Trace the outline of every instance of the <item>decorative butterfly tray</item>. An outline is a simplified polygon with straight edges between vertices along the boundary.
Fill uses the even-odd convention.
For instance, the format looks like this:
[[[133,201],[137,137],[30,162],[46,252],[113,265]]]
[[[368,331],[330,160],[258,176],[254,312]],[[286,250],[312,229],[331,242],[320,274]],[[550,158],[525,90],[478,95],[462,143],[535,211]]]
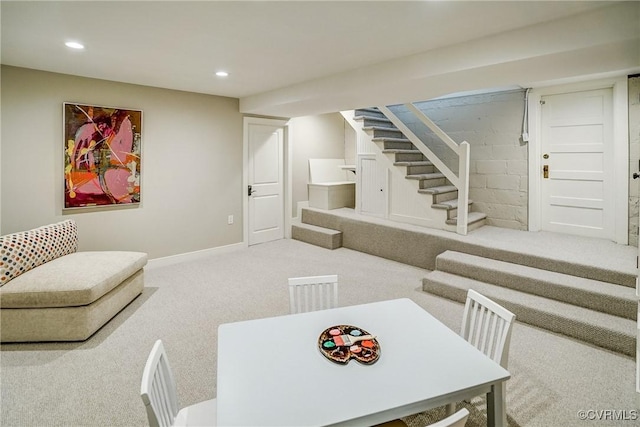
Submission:
[[[318,339],[318,347],[321,353],[331,361],[341,364],[347,364],[352,358],[363,364],[372,364],[376,362],[380,355],[380,347],[377,339],[362,328],[349,325],[337,325],[326,329],[320,335]]]

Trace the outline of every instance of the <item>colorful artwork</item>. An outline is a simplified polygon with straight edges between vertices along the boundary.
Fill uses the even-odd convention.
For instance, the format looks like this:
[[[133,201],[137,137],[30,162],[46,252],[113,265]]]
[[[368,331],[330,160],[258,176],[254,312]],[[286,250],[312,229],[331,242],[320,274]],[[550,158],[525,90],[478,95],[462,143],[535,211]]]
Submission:
[[[64,103],[64,175],[65,185],[64,208],[73,208],[135,204],[140,202],[140,179],[142,111],[68,103]]]

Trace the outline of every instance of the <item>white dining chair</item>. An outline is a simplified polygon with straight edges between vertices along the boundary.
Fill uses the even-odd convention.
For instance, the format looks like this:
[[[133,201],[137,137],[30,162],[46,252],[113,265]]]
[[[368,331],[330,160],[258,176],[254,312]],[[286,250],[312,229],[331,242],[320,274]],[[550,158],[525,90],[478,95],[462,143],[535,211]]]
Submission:
[[[516,315],[492,300],[470,288],[467,293],[460,335],[471,344],[498,364],[507,369],[512,326]],[[452,414],[455,409],[455,402],[447,405],[447,414]],[[506,390],[505,383],[502,382],[503,396]]]
[[[479,350],[506,369],[508,364],[508,357],[512,325],[515,319],[515,314],[470,288],[467,294],[460,335]]]
[[[466,423],[470,413],[466,408],[461,408],[461,409],[445,418],[441,420],[424,427],[464,427]],[[404,427],[408,426],[401,420],[397,419],[392,421],[374,426],[377,427]]]
[[[466,423],[470,413],[466,408],[462,408],[446,418],[435,423],[429,425],[429,427],[464,427]]]
[[[338,289],[338,275],[326,275],[322,276],[316,276],[288,278],[290,302],[290,313],[293,314],[319,310],[337,307]]]
[[[162,341],[157,339],[147,360],[143,373],[141,385],[141,396],[145,406],[150,427],[204,426],[215,426],[217,422],[217,403],[216,399],[207,400],[196,404],[179,409],[176,385]]]

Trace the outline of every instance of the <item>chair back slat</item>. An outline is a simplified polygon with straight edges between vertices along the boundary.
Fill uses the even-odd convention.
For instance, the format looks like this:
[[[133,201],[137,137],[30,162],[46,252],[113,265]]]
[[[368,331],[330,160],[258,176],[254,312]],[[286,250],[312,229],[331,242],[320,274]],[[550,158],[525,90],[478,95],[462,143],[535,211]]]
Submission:
[[[337,289],[338,280],[337,275],[328,275],[326,276],[314,276],[294,278],[289,278],[290,313],[293,314],[319,310],[337,307]]]
[[[475,347],[496,362],[506,368],[508,361],[508,350],[512,324],[515,318],[514,314],[493,301],[470,289],[467,296],[460,335]]]
[[[491,324],[488,329],[487,333],[488,337],[486,341],[486,348],[482,351],[486,354],[492,355],[495,349],[497,351],[497,344],[494,348],[495,341],[498,339],[499,333],[498,335],[499,324],[503,322],[498,322],[499,318],[495,313],[492,313],[491,318]]]

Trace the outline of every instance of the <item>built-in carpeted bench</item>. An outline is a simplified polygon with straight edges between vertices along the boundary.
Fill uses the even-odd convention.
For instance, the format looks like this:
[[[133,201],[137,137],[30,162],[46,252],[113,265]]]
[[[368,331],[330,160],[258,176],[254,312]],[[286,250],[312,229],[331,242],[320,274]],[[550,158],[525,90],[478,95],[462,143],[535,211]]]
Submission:
[[[77,225],[72,219],[41,227],[27,231],[1,236],[0,280],[0,336],[2,342],[71,341],[85,341],[143,291],[143,268],[147,262],[147,254],[139,252],[115,251],[95,251],[77,252]]]
[[[344,159],[309,159],[309,173],[310,181],[308,185],[308,190],[309,206],[317,208],[329,210],[344,207],[355,208],[355,182],[348,179],[348,174]]]

